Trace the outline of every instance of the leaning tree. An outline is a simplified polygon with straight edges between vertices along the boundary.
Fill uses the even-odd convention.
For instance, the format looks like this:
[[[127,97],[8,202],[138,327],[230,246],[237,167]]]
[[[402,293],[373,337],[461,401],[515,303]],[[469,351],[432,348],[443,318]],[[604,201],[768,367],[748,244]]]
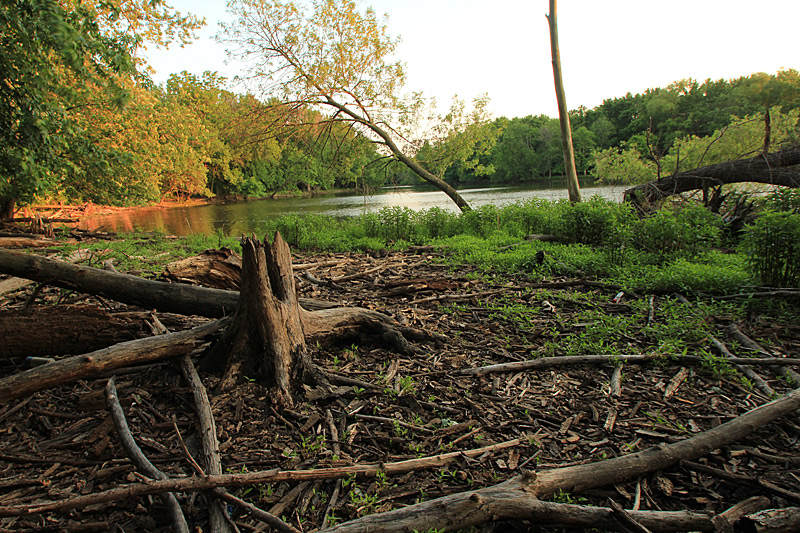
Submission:
[[[280,95],[289,109],[307,108],[328,109],[324,121],[341,121],[364,133],[387,150],[391,157],[401,162],[425,181],[437,187],[451,198],[462,211],[471,207],[455,189],[411,155],[420,146],[409,140],[410,132],[432,117],[425,117],[426,103],[419,92],[409,99],[401,96],[405,80],[404,64],[388,60],[399,42],[389,36],[385,25],[381,24],[373,10],[359,11],[355,1],[313,0],[311,13],[306,13],[299,2],[280,0],[231,0],[229,8],[236,18],[236,22],[225,25],[221,40],[230,46],[229,53],[251,67],[247,79],[257,84],[260,90],[271,96]],[[449,123],[455,132],[469,131],[469,126],[489,123],[484,112],[463,115],[454,121],[452,112],[438,124]]]

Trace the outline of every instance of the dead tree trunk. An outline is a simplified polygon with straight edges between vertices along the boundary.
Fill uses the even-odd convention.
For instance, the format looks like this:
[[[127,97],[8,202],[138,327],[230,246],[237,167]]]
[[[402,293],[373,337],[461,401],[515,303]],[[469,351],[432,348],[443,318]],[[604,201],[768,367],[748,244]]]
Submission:
[[[300,307],[296,294],[289,247],[277,233],[272,244],[247,237],[242,239],[242,266],[239,303],[231,326],[206,359],[210,366],[225,366],[225,371],[220,387],[229,389],[241,372],[259,378],[271,389],[273,403],[279,406],[290,406],[294,404],[294,396],[302,388],[302,384],[320,380],[307,352]]]
[[[800,145],[769,154],[761,154],[755,157],[716,164],[674,174],[655,181],[627,189],[624,194],[625,201],[637,203],[653,203],[671,195],[697,190],[705,190],[709,188],[728,184],[750,182],[769,184],[796,188],[800,186],[800,170],[793,168],[800,164]]]

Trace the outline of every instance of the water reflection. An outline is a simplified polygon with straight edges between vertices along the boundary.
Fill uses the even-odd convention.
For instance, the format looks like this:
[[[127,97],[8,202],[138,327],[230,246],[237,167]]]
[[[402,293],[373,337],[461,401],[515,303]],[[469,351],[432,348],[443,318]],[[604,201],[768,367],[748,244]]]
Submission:
[[[406,207],[416,210],[438,207],[455,213],[459,209],[443,192],[417,187],[391,187],[369,195],[347,193],[326,195],[307,198],[291,198],[271,199],[232,203],[170,208],[147,208],[110,215],[91,217],[82,221],[80,227],[84,229],[118,232],[129,232],[134,230],[155,231],[177,235],[224,233],[230,235],[240,235],[259,231],[268,219],[293,213],[339,216],[355,216],[393,206]],[[500,206],[536,197],[553,200],[567,198],[566,186],[553,187],[549,182],[547,188],[537,185],[464,189],[458,192],[474,207],[489,204]],[[620,202],[624,187],[594,187],[582,184],[582,193],[586,199],[595,195]]]

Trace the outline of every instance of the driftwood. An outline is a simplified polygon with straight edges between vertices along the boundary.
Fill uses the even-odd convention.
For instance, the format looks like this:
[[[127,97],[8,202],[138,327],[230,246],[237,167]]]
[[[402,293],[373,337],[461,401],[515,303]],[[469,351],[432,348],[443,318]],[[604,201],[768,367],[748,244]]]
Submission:
[[[789,508],[765,510],[748,515],[741,520],[740,527],[740,531],[750,533],[790,533],[800,531],[800,507],[789,507]]]
[[[199,255],[168,264],[162,274],[164,278],[178,282],[198,283],[203,286],[229,290],[238,290],[242,264],[240,255],[227,248],[206,250]]]
[[[547,368],[576,365],[609,364],[619,364],[625,362],[636,364],[640,363],[676,361],[680,363],[691,362],[700,364],[708,361],[707,358],[682,354],[622,354],[620,355],[592,355],[544,357],[537,359],[498,364],[461,370],[459,374],[466,375],[481,376],[494,373],[517,372]],[[739,358],[731,356],[726,360],[733,364],[742,365],[769,366],[800,365],[800,359],[778,358],[771,357],[763,358]]]
[[[750,411],[724,424],[685,440],[670,444],[664,444],[635,453],[600,462],[554,469],[549,471],[524,474],[487,488],[447,496],[384,513],[364,517],[330,529],[338,533],[370,530],[397,531],[426,530],[432,528],[458,529],[471,527],[493,520],[516,520],[537,519],[534,502],[560,491],[574,493],[631,479],[649,472],[663,469],[680,461],[696,459],[718,448],[739,440],[759,427],[796,410],[800,405],[800,388],[780,398]]]
[[[706,189],[727,184],[750,182],[769,184],[796,188],[800,186],[800,171],[793,167],[800,165],[800,145],[772,153],[759,155],[748,159],[743,159],[706,166],[664,177],[658,180],[627,189],[624,194],[625,201],[654,203],[666,197],[690,191]]]
[[[195,367],[189,355],[185,354],[179,360],[181,370],[193,393],[194,402],[197,413],[196,424],[201,440],[205,467],[205,472],[214,475],[222,474],[221,460],[217,435],[216,426],[207,392]],[[228,533],[231,529],[228,524],[224,509],[217,500],[210,500],[208,503],[210,518],[211,532]]]
[[[17,516],[54,511],[66,511],[123,499],[172,492],[205,491],[219,487],[246,486],[268,483],[344,479],[350,476],[376,477],[379,473],[396,474],[444,466],[464,457],[473,458],[495,451],[517,446],[521,443],[520,439],[513,439],[509,441],[490,445],[475,449],[454,452],[390,463],[358,465],[308,470],[272,470],[243,473],[235,473],[197,477],[173,478],[125,485],[98,493],[79,496],[55,502],[14,505],[0,507],[0,517]]]
[[[191,352],[204,342],[204,337],[215,332],[228,323],[230,319],[223,319],[199,326],[190,330],[125,342],[87,354],[70,357],[0,379],[0,402],[5,402],[79,379],[90,377],[98,374],[132,365],[150,362]]]
[[[384,513],[368,516],[334,527],[329,531],[399,531],[466,528],[495,520],[541,520],[548,507],[540,505],[540,499],[560,491],[573,493],[620,482],[673,465],[682,460],[692,460],[738,440],[760,427],[800,408],[800,388],[778,399],[750,411],[720,426],[679,442],[659,445],[636,453],[600,462],[564,467],[536,473],[526,473],[494,486],[444,497]],[[441,465],[463,455],[474,457],[493,450],[518,444],[519,440],[480,449],[380,465],[364,465],[303,471],[270,471],[163,480],[126,485],[100,493],[76,497],[58,502],[17,505],[0,508],[0,516],[13,516],[83,508],[89,505],[171,491],[188,491],[207,490],[223,486],[238,486],[280,481],[305,481],[317,479],[340,479],[349,475],[375,475],[382,471],[390,474]],[[649,526],[646,516],[632,513],[633,520]],[[692,519],[703,520],[702,513]]]

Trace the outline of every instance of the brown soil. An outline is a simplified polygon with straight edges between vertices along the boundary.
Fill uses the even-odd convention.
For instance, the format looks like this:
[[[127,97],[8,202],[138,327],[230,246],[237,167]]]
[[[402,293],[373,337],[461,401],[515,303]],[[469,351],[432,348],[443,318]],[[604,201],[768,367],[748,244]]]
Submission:
[[[312,278],[327,280],[384,266],[381,271],[328,286],[317,285],[297,272],[301,296],[380,310],[411,326],[437,332],[448,339],[443,344],[418,344],[422,351],[415,357],[399,356],[382,346],[359,343],[311,348],[313,360],[327,370],[375,384],[380,391],[354,390],[338,398],[303,404],[290,411],[275,412],[259,383],[244,381],[225,394],[212,393],[217,376],[203,376],[211,395],[225,471],[235,472],[383,463],[474,448],[521,438],[518,445],[472,459],[460,458],[449,466],[378,479],[345,480],[331,509],[339,521],[497,483],[526,470],[541,470],[611,458],[704,431],[768,401],[758,390],[745,388],[736,374],[722,376],[694,366],[672,396],[664,394],[681,365],[625,365],[620,396],[611,395],[612,366],[571,367],[478,377],[458,376],[456,370],[535,357],[549,335],[579,330],[573,305],[556,302],[557,308],[523,331],[478,303],[510,298],[522,305],[541,304],[524,276],[495,287],[489,279],[469,276],[470,266],[454,272],[435,262],[433,251],[372,255],[360,254],[295,256],[295,264],[342,260],[339,265],[314,269]],[[142,480],[121,449],[102,398],[108,376],[42,392],[0,408],[0,506],[61,500]],[[609,497],[628,509],[721,511],[753,495],[767,495],[775,508],[800,505],[787,494],[779,495],[754,482],[768,481],[800,498],[799,417],[794,414],[755,432],[746,440],[711,454],[698,462],[751,478],[755,484],[733,483],[681,465],[618,485],[578,494],[561,495],[557,500],[607,506]],[[197,448],[192,395],[177,366],[167,362],[117,373],[118,391],[135,439],[152,462],[170,476],[193,475],[173,426],[173,419],[191,451]],[[119,500],[74,511],[0,519],[1,531],[170,531],[163,501],[156,497]],[[230,490],[306,531],[320,528],[337,481],[319,481],[300,484],[283,483]],[[771,336],[784,353],[798,353],[800,328],[776,332],[757,322],[742,326],[753,337]],[[194,493],[178,495],[188,521],[194,531],[208,530],[205,497]],[[600,291],[608,298],[605,312],[631,314],[629,305],[610,303],[617,290],[577,285],[565,291]],[[525,522],[488,524],[486,531],[562,531]],[[261,523],[233,509],[233,518],[240,531],[266,531]],[[21,292],[0,301],[4,310],[23,306],[28,294]],[[786,383],[757,368],[779,394],[788,390]],[[43,289],[36,304],[64,297],[61,290]],[[115,311],[128,307],[91,298],[85,300]],[[328,419],[337,428],[338,440],[332,439]],[[458,306],[449,305],[444,295],[457,296]],[[5,360],[2,376],[15,371]],[[636,351],[638,339],[630,338],[631,354]]]

